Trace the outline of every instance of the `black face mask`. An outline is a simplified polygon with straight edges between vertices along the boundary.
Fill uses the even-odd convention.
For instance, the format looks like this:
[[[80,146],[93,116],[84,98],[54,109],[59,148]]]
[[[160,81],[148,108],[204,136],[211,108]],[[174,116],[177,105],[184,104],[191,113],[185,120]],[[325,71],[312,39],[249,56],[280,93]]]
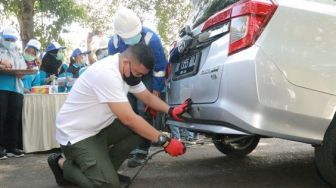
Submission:
[[[127,78],[124,74],[124,80],[128,85],[133,86],[138,85],[141,81],[141,77],[136,77],[131,73],[133,72],[130,72],[130,76],[128,77]]]
[[[128,77],[127,78],[124,74],[124,80],[129,86],[133,86],[138,85],[141,81],[141,77],[135,77],[130,70],[130,76]]]

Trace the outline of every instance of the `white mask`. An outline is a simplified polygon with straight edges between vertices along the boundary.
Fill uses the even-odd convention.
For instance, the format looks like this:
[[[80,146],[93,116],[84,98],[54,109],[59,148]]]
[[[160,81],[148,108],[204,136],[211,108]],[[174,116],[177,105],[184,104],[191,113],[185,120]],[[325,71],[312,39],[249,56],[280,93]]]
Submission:
[[[5,48],[9,50],[12,50],[16,48],[16,42],[8,41],[2,41],[2,43]]]
[[[141,33],[139,33],[139,34],[131,38],[127,39],[123,39],[125,44],[130,45],[134,45],[139,43],[142,37]]]

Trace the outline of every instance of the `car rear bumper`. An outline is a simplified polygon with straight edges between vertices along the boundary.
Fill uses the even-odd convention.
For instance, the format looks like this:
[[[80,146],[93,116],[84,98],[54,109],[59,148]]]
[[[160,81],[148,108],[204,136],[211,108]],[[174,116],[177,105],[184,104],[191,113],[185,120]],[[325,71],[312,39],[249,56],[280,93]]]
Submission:
[[[205,133],[214,134],[236,135],[248,135],[250,134],[242,131],[240,131],[236,130],[232,128],[226,127],[222,125],[218,124],[203,124],[195,123],[179,122],[171,120],[167,120],[166,124],[176,126],[181,128],[185,128],[192,131]]]

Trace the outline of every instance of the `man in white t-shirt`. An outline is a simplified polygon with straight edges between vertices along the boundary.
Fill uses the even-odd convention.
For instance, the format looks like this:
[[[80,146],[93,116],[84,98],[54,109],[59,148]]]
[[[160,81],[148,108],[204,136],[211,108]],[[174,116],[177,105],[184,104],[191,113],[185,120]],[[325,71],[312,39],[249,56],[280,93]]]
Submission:
[[[81,187],[119,187],[120,175],[116,172],[128,155],[141,141],[140,136],[150,140],[164,147],[165,151],[172,156],[178,156],[185,153],[185,147],[182,143],[175,139],[171,139],[159,132],[133,111],[127,99],[127,93],[131,92],[140,100],[155,110],[167,113],[173,118],[177,120],[181,120],[181,114],[188,110],[191,104],[189,100],[178,106],[174,107],[170,107],[160,99],[149,92],[141,81],[141,77],[149,72],[153,67],[153,58],[150,50],[145,44],[138,44],[130,47],[122,53],[107,57],[89,67],[77,80],[67,98],[64,104],[58,113],[56,119],[56,139],[60,143],[62,151],[64,152],[65,158],[58,154],[53,154],[49,156],[48,163],[55,176],[58,185],[64,186],[70,183],[78,185]]]

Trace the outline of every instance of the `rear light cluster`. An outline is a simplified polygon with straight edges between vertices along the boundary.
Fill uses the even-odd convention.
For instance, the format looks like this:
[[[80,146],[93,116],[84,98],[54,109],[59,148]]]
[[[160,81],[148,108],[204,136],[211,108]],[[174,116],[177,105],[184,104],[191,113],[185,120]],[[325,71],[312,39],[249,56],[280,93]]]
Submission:
[[[254,44],[273,15],[277,8],[277,6],[273,0],[242,0],[238,2],[217,13],[206,20],[203,25],[202,32],[207,31],[211,31],[209,37],[211,37],[227,31],[229,30],[230,34],[230,41],[228,55],[232,55],[233,54],[249,47]],[[166,77],[169,78],[171,71],[171,64],[169,63],[166,69]],[[174,47],[176,47],[176,43],[173,43]]]
[[[230,36],[229,55],[230,55],[253,45],[260,35],[270,19],[273,15],[277,7],[277,6],[273,1],[269,0],[242,0],[219,12],[214,15],[207,20],[203,25],[202,32],[208,30],[209,30],[215,26],[222,24],[226,22],[230,22]]]

